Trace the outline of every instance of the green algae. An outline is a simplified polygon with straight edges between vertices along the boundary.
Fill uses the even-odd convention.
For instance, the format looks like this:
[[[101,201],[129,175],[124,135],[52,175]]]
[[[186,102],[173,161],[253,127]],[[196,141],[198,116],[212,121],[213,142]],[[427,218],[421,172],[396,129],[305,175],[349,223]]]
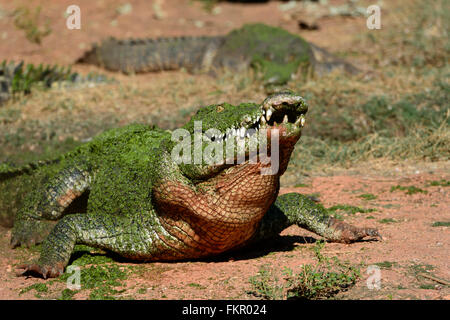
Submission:
[[[297,73],[300,68],[305,73],[312,64],[312,52],[309,44],[302,38],[283,29],[266,25],[261,23],[255,24],[248,24],[239,29],[230,32],[226,37],[225,44],[221,47],[216,60],[222,60],[222,67],[231,67],[234,65],[238,65],[244,61],[262,75],[262,80],[267,84],[284,84],[290,80],[293,74]]]

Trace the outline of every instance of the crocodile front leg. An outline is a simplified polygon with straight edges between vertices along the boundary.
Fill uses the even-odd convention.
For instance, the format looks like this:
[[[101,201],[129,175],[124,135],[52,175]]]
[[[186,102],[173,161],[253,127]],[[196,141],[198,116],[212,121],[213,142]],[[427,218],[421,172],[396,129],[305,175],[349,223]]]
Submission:
[[[164,233],[157,220],[147,218],[148,214],[136,215],[131,217],[100,213],[89,213],[85,214],[72,214],[64,216],[56,225],[42,245],[40,259],[35,263],[18,266],[18,275],[25,275],[29,274],[41,276],[45,278],[52,277],[57,277],[64,272],[65,266],[69,263],[75,244],[83,244],[112,251],[127,258],[138,260],[151,259],[155,255],[170,251],[170,247],[159,241],[159,236]]]
[[[259,228],[254,237],[256,241],[273,237],[277,235],[283,230],[291,225],[296,224],[325,238],[330,241],[335,242],[351,243],[369,236],[382,238],[377,230],[372,228],[359,228],[338,220],[330,216],[325,208],[316,204],[306,196],[296,193],[290,193],[278,197],[262,220]]]
[[[16,215],[11,240],[11,245],[13,248],[21,245],[25,245],[29,246],[41,242],[49,233],[54,226],[56,221],[63,215],[65,209],[78,197],[89,188],[91,180],[91,174],[87,169],[80,166],[71,166],[61,170],[49,178],[44,190],[38,188],[26,196],[22,207]]]

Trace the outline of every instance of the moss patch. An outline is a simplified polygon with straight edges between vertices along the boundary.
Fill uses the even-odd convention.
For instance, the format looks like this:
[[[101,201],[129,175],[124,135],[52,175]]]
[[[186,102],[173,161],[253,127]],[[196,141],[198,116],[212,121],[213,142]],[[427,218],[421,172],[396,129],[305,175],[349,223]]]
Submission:
[[[249,63],[256,71],[262,75],[262,80],[267,84],[283,84],[290,80],[292,75],[296,73],[301,68],[304,73],[311,64],[311,50],[309,45],[305,40],[300,37],[280,28],[270,26],[263,24],[248,24],[240,28],[229,33],[224,44],[216,58],[222,60],[222,65],[225,67],[245,61]]]

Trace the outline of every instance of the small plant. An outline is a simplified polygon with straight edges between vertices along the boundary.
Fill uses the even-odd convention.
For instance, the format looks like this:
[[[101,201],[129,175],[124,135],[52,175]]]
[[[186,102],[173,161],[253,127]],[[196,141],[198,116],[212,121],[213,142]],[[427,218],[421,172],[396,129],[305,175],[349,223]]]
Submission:
[[[394,223],[398,222],[397,220],[390,218],[385,218],[380,220],[377,222],[382,223],[388,224],[390,223]]]
[[[79,291],[75,290],[71,290],[67,288],[61,292],[61,296],[57,299],[60,300],[72,300],[74,295]]]
[[[274,270],[267,265],[263,265],[259,270],[258,273],[249,280],[254,290],[253,294],[268,300],[278,300],[283,299],[284,295],[283,292],[285,288],[279,281],[278,277],[274,274]]]
[[[365,194],[362,194],[357,197],[364,199],[365,200],[373,200],[377,199],[377,196],[373,194],[369,193]]]
[[[13,12],[14,22],[15,27],[19,29],[24,31],[27,39],[31,42],[37,44],[41,44],[43,38],[49,35],[53,31],[50,27],[50,22],[47,18],[43,25],[40,25],[41,19],[40,17],[41,9],[40,5],[33,9],[27,8],[29,7],[20,6]]]
[[[427,290],[432,289],[436,289],[435,285],[431,284],[422,284],[418,287],[421,289],[429,289]]]
[[[303,265],[299,273],[295,273],[289,268],[284,268],[283,273],[285,282],[281,283],[275,274],[274,269],[269,269],[266,265],[261,268],[256,276],[249,278],[254,290],[252,293],[265,299],[322,299],[331,297],[341,291],[344,291],[354,285],[360,276],[360,269],[340,261],[336,257],[330,258],[324,256],[321,252],[325,244],[323,241],[318,241],[312,249],[318,262],[318,265]]]
[[[31,290],[34,290],[39,293],[44,293],[48,292],[48,288],[46,284],[44,283],[36,283],[34,284],[29,286],[25,288],[20,291],[19,295],[23,294]]]
[[[196,283],[189,283],[188,286],[191,287],[199,289],[205,289],[206,287],[200,284]]]
[[[416,276],[421,274],[424,273],[428,274],[429,272],[434,270],[436,268],[432,265],[428,264],[420,264],[414,263],[409,266],[409,270]]]
[[[309,187],[309,185],[304,183],[297,183],[299,184],[296,184],[293,186],[297,188],[298,187],[306,187],[304,188]]]
[[[448,227],[450,226],[450,222],[446,221],[437,221],[433,223],[432,226],[433,227],[442,227],[440,226]]]
[[[386,269],[390,269],[395,263],[396,262],[385,261],[377,263],[374,264],[381,268]]]
[[[428,182],[428,186],[441,186],[443,187],[450,186],[450,180],[440,179],[442,180],[438,180],[430,181]]]
[[[317,265],[303,265],[301,270],[298,274],[293,275],[292,271],[288,269],[286,279],[288,284],[287,299],[319,299],[328,298],[336,294],[341,291],[345,291],[356,283],[356,281],[360,276],[360,269],[340,261],[336,257],[330,258],[324,256],[321,252],[325,244],[323,241],[320,241],[312,248],[319,262]]]
[[[398,190],[405,191],[407,195],[412,195],[418,193],[422,193],[426,194],[429,193],[425,190],[418,188],[414,186],[403,186],[397,185],[391,187],[390,192],[393,192]]]

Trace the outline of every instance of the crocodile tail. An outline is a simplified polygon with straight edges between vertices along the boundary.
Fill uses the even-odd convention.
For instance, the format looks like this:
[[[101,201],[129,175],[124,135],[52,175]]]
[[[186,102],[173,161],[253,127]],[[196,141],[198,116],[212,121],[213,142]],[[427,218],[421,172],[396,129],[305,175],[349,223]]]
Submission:
[[[45,160],[41,160],[33,162],[31,162],[23,166],[19,167],[10,166],[10,165],[4,163],[0,165],[0,181],[5,180],[19,176],[25,174],[30,174],[37,169],[45,165],[48,165],[59,162],[62,159],[56,158],[58,159]]]
[[[166,70],[176,70],[181,68],[185,68],[191,72],[204,70],[208,70],[218,49],[223,42],[223,37],[176,37],[174,38],[144,39],[134,39],[120,40],[113,38],[108,38],[99,44],[95,44],[90,51],[86,52],[77,62],[97,65],[112,71],[120,71],[126,73],[135,73],[150,72]]]
[[[12,227],[16,215],[18,211],[22,206],[26,194],[32,192],[36,187],[40,180],[35,173],[39,167],[52,164],[57,162],[61,159],[55,159],[51,160],[39,161],[30,163],[21,167],[14,167],[7,164],[0,164],[0,225],[4,227]]]

